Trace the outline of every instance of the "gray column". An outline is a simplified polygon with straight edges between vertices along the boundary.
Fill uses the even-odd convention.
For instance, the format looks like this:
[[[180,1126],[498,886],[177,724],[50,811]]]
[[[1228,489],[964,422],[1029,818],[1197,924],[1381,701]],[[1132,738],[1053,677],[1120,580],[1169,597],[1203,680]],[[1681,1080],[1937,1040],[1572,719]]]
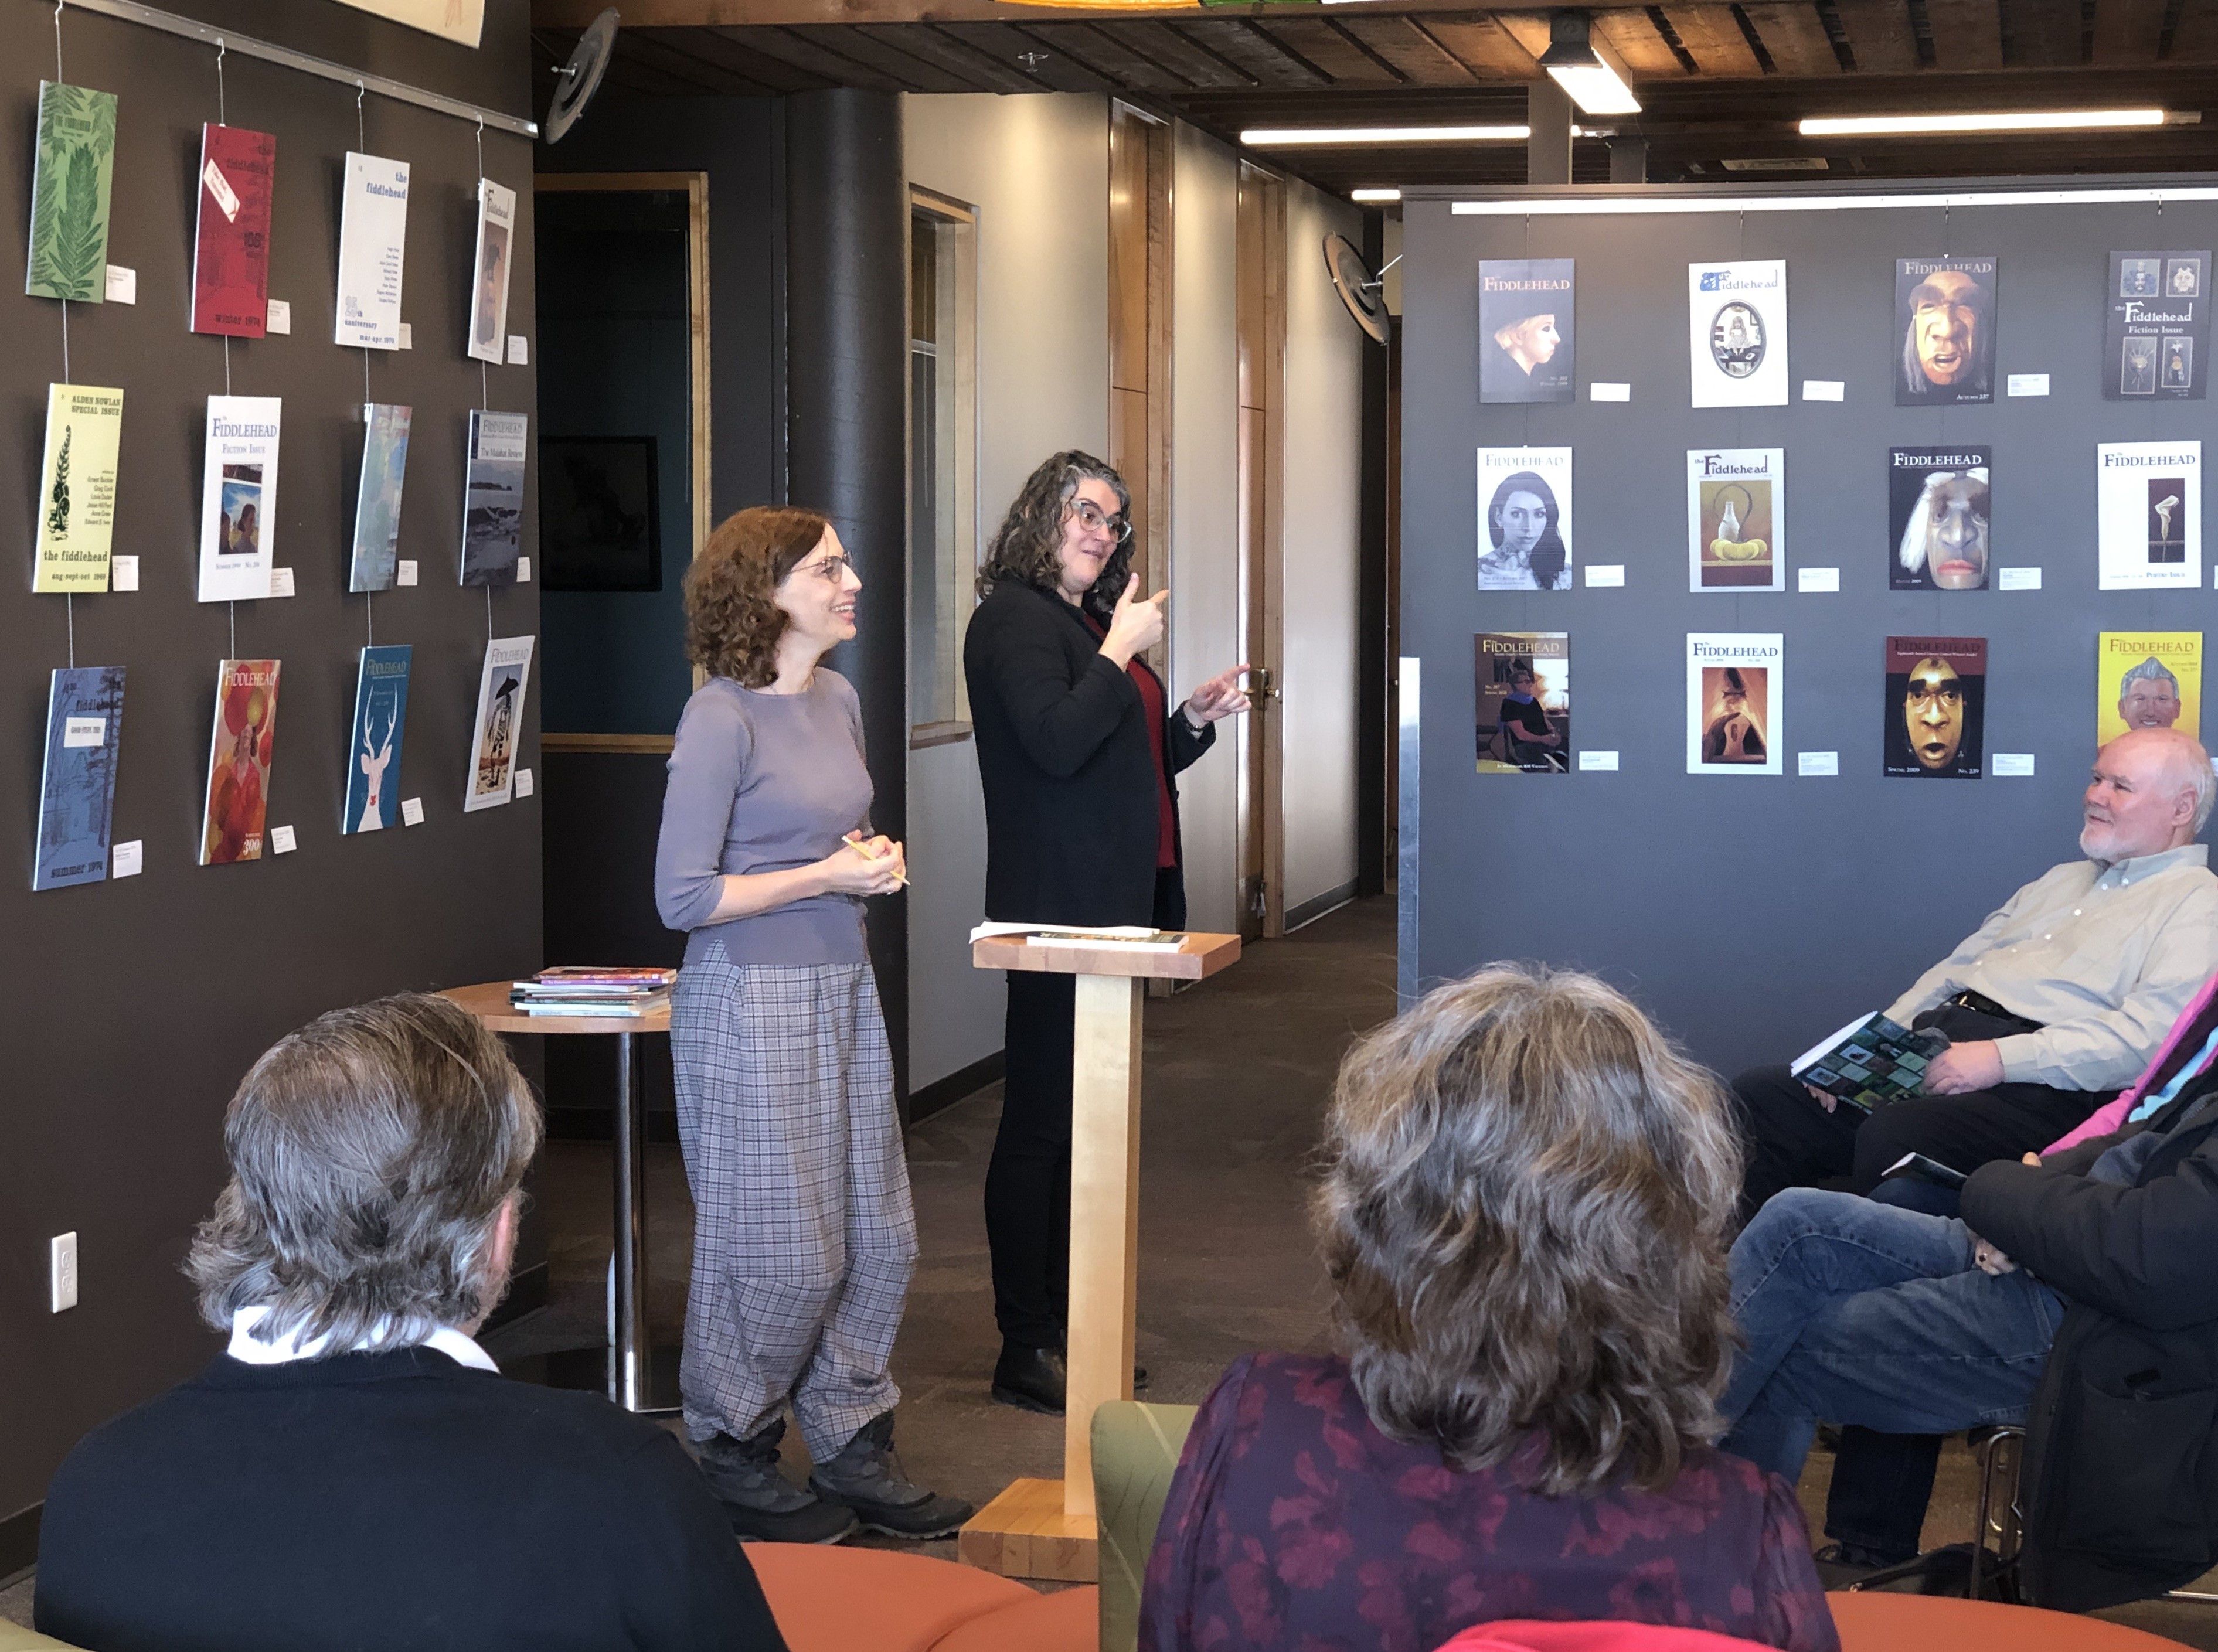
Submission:
[[[1610,182],[1614,184],[1646,183],[1647,142],[1641,139],[1614,139],[1609,141]]]
[[[1546,75],[1528,84],[1527,184],[1568,185],[1571,181],[1571,102],[1567,93]]]
[[[841,89],[792,95],[786,102],[788,499],[829,516],[864,581],[856,640],[838,648],[827,662],[852,682],[860,699],[877,830],[905,839],[908,746],[907,665],[906,310],[908,213],[899,97],[895,94]],[[908,1094],[908,972],[906,895],[897,894],[868,903],[869,937],[903,1104]]]

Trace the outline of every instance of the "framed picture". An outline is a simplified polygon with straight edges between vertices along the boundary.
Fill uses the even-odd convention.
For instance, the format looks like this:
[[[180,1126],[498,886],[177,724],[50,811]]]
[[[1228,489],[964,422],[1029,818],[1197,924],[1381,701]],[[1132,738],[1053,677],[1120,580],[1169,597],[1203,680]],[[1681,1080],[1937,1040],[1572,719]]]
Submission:
[[[543,437],[541,442],[540,489],[540,536],[545,586],[551,591],[648,592],[663,588],[656,439],[653,436]]]

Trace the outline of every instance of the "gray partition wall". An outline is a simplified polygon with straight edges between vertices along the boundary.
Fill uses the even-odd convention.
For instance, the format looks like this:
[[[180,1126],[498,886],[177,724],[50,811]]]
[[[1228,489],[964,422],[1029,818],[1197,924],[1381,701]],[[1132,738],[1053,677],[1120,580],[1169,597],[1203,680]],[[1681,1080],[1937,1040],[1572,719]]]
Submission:
[[[2097,633],[2103,630],[2199,630],[2218,648],[2218,604],[2210,590],[2098,591],[2096,561],[2096,444],[2212,436],[2211,401],[2138,405],[2103,399],[2099,375],[2110,251],[2218,248],[2218,193],[2200,176],[2165,181],[2169,199],[2087,200],[2083,192],[2139,195],[2147,180],[2016,181],[2010,192],[2054,197],[2009,204],[1973,185],[1924,195],[1846,189],[1576,190],[1580,203],[1668,202],[1672,210],[1454,215],[1448,196],[1405,201],[1402,653],[1422,660],[1421,810],[1403,814],[1423,875],[1403,927],[1403,981],[1426,986],[1497,958],[1591,968],[1629,992],[1701,1060],[1722,1071],[1791,1056],[1861,1011],[1883,1006],[2022,883],[2076,853],[2079,795],[2095,745]],[[2041,568],[2039,591],[1891,592],[1887,449],[1958,443],[1992,446],[1992,566]],[[2034,777],[1951,780],[1882,777],[1883,639],[1910,634],[1987,638],[1986,752],[2034,754]],[[1995,254],[1998,349],[1992,405],[1897,408],[1891,375],[1903,348],[1893,311],[1897,257]],[[1574,745],[1620,753],[1619,771],[1547,776],[1477,774],[1473,634],[1517,630],[1568,632]],[[1787,261],[1790,405],[1698,410],[1689,405],[1688,264],[1772,257]],[[1576,259],[1577,402],[1528,406],[1479,404],[1478,263],[1520,257]],[[1575,449],[1572,590],[1524,593],[1476,590],[1475,449],[1564,445]],[[1688,591],[1686,454],[1709,447],[1784,449],[1787,591],[1731,594]],[[1782,633],[1785,646],[1784,776],[1687,774],[1685,638],[1694,631]],[[1839,568],[1837,594],[1798,593],[1802,566]],[[1837,752],[1837,777],[1798,777],[1797,752]],[[2004,395],[2007,374],[2049,375],[2047,397]],[[1588,588],[1585,564],[1623,564],[1623,588]],[[1843,401],[1804,401],[1804,380],[1844,381]],[[1626,402],[1590,400],[1593,381],[1629,384]],[[1565,191],[1532,190],[1489,200],[1565,199]]]

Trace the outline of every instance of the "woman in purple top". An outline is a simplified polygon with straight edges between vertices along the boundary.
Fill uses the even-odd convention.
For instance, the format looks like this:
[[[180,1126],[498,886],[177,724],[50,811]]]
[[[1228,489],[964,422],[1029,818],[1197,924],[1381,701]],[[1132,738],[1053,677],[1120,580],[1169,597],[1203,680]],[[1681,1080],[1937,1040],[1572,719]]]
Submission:
[[[1733,1346],[1724,1243],[1741,1172],[1722,1090],[1671,1048],[1626,999],[1589,976],[1496,966],[1433,992],[1409,1014],[1364,1037],[1344,1061],[1327,1130],[1327,1171],[1313,1204],[1347,1355],[1249,1355],[1219,1380],[1189,1433],[1147,1568],[1139,1642],[1143,1652],[1300,1652],[1312,1648],[1428,1652],[1468,1625],[1498,1619],[1622,1619],[1706,1630],[1802,1652],[1838,1649],[1793,1488],[1709,1445],[1722,1430],[1713,1406]]]
[[[861,902],[904,882],[902,846],[870,832],[871,793],[855,690],[820,660],[853,635],[860,581],[829,522],[815,511],[784,507],[743,510],[710,535],[685,577],[688,656],[709,676],[685,708],[673,744],[655,868],[656,904],[666,925],[690,934],[671,1012],[679,1132],[697,1216],[681,1375],[686,1432],[740,1536],[775,1541],[831,1542],[860,1524],[901,1537],[949,1535],[972,1511],[900,1479],[889,1457],[897,1390],[887,1369],[917,1250],[887,1038],[864,941]],[[816,1467],[804,1491],[778,1474],[778,1450],[790,1405]]]

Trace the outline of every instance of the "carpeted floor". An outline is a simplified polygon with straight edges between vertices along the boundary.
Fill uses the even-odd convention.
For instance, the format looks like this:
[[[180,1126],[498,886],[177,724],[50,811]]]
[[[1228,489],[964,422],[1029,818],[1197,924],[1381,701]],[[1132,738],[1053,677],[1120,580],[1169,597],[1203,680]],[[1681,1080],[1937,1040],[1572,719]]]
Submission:
[[[1189,1404],[1201,1398],[1227,1360],[1251,1348],[1315,1348],[1329,1340],[1329,1296],[1304,1228],[1305,1169],[1338,1056],[1354,1033],[1392,1013],[1393,909],[1376,900],[1342,909],[1281,942],[1255,946],[1233,971],[1147,1008],[1138,1350],[1153,1378],[1147,1398]],[[922,1253],[894,1365],[904,1394],[895,1445],[912,1478],[982,1504],[1016,1476],[1059,1474],[1062,1422],[993,1405],[988,1395],[994,1333],[979,1197],[1000,1103],[996,1086],[923,1122],[908,1143]],[[488,1340],[514,1375],[568,1367],[567,1381],[588,1380],[602,1335],[610,1226],[607,1148],[557,1142],[549,1145],[538,1191],[551,1233],[551,1303]],[[691,1209],[676,1148],[650,1149],[651,1321],[659,1342],[676,1341],[690,1261]],[[1969,1537],[1974,1488],[1969,1456],[1950,1445],[1924,1535],[1929,1546]],[[2218,1652],[2218,1608],[2157,1601],[2103,1615]],[[1831,1458],[1814,1453],[1800,1489],[1814,1531],[1820,1523]],[[30,1584],[0,1592],[0,1617],[28,1622]],[[952,1541],[922,1548],[951,1558]]]

